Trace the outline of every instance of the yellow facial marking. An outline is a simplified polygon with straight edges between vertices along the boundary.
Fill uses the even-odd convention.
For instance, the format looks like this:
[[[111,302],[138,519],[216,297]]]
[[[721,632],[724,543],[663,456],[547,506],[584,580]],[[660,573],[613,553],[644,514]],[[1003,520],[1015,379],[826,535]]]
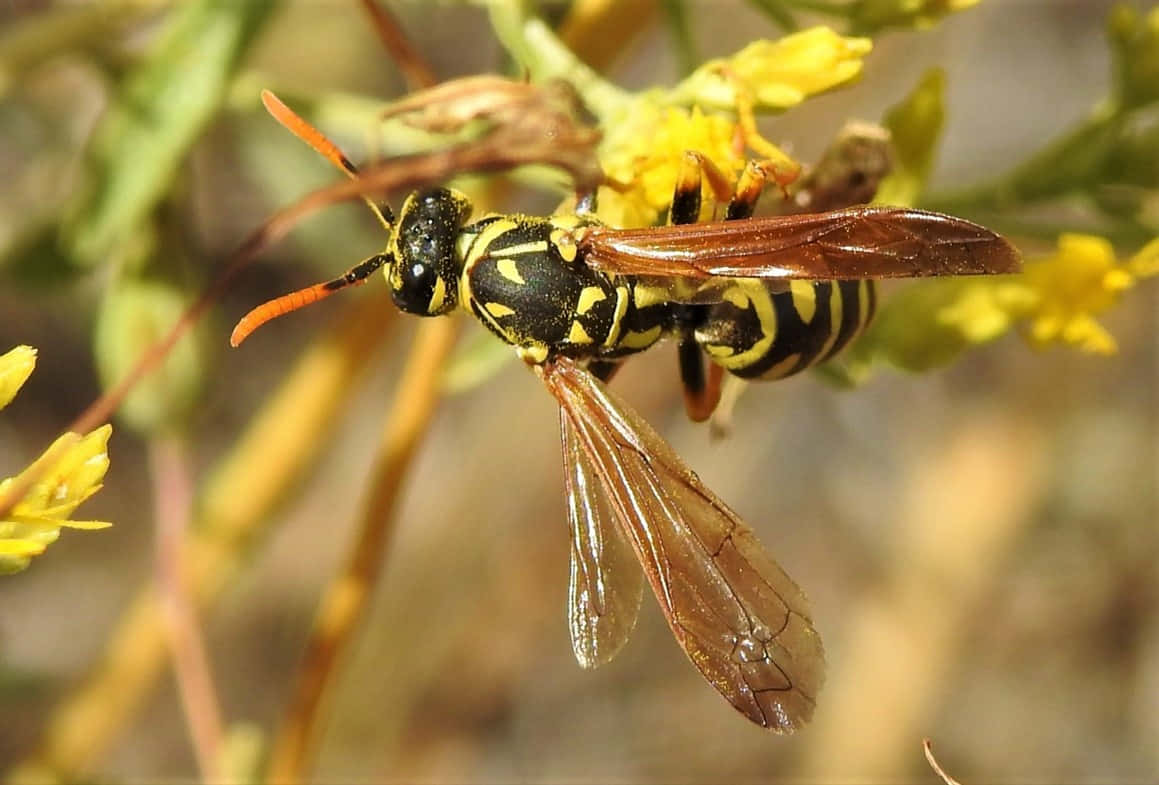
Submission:
[[[429,313],[434,313],[440,310],[444,304],[446,293],[446,286],[443,279],[440,275],[436,280],[435,286],[427,309]]]
[[[576,307],[576,312],[579,316],[585,314],[597,303],[605,300],[607,296],[601,288],[596,286],[590,286],[583,289],[579,296]]]
[[[484,305],[484,309],[492,316],[496,318],[500,318],[511,315],[515,313],[515,310],[501,303],[495,302],[489,302]]]
[[[791,280],[789,284],[793,305],[803,323],[807,325],[811,323],[816,313],[816,290],[810,282],[799,280]]]
[[[726,345],[714,344],[708,344],[703,347],[708,354],[714,357],[729,357],[733,355],[734,351],[732,347]]]
[[[568,342],[574,344],[592,344],[593,340],[583,327],[580,322],[577,320],[572,322],[571,328],[567,338]]]
[[[519,285],[525,285],[526,282],[521,275],[514,259],[505,258],[499,260],[496,264],[497,271],[507,280]]]

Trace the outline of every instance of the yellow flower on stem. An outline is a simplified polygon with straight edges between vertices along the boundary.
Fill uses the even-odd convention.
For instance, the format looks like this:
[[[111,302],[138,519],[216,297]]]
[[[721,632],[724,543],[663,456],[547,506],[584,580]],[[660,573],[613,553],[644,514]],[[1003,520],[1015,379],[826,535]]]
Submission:
[[[606,134],[599,151],[601,163],[616,187],[600,190],[601,219],[618,228],[655,224],[669,205],[684,151],[698,151],[729,177],[738,174],[752,153],[766,162],[774,180],[783,187],[794,180],[801,169],[798,163],[758,133],[755,112],[787,110],[810,96],[853,80],[861,73],[862,59],[873,46],[868,39],[844,37],[825,27],[817,27],[773,40],[757,40],[731,56],[707,62],[674,88],[627,96],[599,119]],[[712,210],[706,199],[705,212]]]
[[[79,505],[98,490],[108,467],[107,445],[112,426],[106,425],[83,437],[73,433],[67,433],[58,438],[39,459],[18,476],[0,481],[0,498],[32,476],[38,477],[28,491],[0,521],[0,573],[18,572],[27,566],[31,558],[43,552],[47,546],[57,539],[61,528],[95,529],[109,527],[110,523],[99,521],[76,521],[68,519]],[[30,374],[35,364],[35,350],[22,346],[0,356],[0,408],[8,404]]]
[[[1026,317],[1029,323],[1029,337],[1034,344],[1043,345],[1060,341],[1077,347],[1084,351],[1101,354],[1113,354],[1117,348],[1114,338],[1093,318],[1116,304],[1122,292],[1134,285],[1138,272],[1146,273],[1146,264],[1118,263],[1112,245],[1104,238],[1083,234],[1062,234],[1059,239],[1057,252],[1050,257],[1026,263],[1021,283],[1034,295]]]
[[[841,36],[827,27],[815,27],[785,36],[775,41],[758,39],[730,57],[711,60],[699,67],[671,92],[671,100],[717,109],[734,109],[747,99],[756,110],[785,110],[798,104],[806,98],[852,81],[861,74],[863,58],[873,49],[869,38]]]
[[[18,346],[0,357],[0,410],[9,404],[31,374],[35,366],[36,358],[36,350],[28,346]]]
[[[1159,238],[1122,263],[1117,260],[1110,242],[1101,237],[1079,234],[1062,234],[1055,254],[1026,262],[1021,275],[935,279],[914,283],[891,296],[882,306],[878,319],[847,355],[845,366],[834,373],[840,382],[857,383],[867,378],[875,361],[885,361],[904,370],[923,371],[948,364],[968,348],[992,341],[1023,324],[1028,341],[1037,347],[1060,342],[1090,353],[1111,354],[1117,350],[1115,340],[1095,318],[1117,304],[1121,294],[1141,278],[1159,275]]]

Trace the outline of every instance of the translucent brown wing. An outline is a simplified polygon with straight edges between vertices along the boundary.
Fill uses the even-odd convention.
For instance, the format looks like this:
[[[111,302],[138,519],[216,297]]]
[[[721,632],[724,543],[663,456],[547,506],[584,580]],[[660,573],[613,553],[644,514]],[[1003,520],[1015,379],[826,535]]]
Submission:
[[[763,550],[748,527],[697,478],[660,436],[643,420],[570,360],[561,359],[540,368],[544,382],[560,403],[566,435],[584,455],[617,520],[629,540],[675,636],[701,674],[737,709],[755,723],[780,732],[790,732],[810,719],[825,670],[823,651],[801,590]]]
[[[578,242],[587,265],[606,272],[645,276],[786,278],[819,280],[896,278],[1011,273],[1019,271],[1020,255],[1008,241],[986,228],[952,216],[912,209],[862,206],[823,213],[769,217],[624,230],[596,227],[587,230]]]
[[[642,595],[643,575],[630,546],[613,518],[595,470],[578,440],[570,421],[561,408],[561,433],[565,471],[565,485],[571,544],[568,619],[573,649],[578,662],[583,668],[592,668],[610,661],[626,642],[636,622]]]

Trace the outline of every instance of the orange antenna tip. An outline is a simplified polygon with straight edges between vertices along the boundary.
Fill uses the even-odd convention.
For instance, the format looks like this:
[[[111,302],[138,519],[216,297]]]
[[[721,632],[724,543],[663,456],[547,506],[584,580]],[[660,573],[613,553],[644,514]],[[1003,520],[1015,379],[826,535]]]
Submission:
[[[261,92],[261,100],[267,111],[284,127],[337,167],[353,177],[358,170],[339,148],[321,132],[293,111],[271,91],[264,88]]]
[[[256,307],[246,314],[237,324],[231,334],[230,339],[231,346],[236,347],[260,326],[273,319],[313,303],[330,295],[342,286],[335,286],[334,281],[314,285],[270,300]]]
[[[378,254],[363,261],[338,278],[312,285],[265,302],[248,312],[235,326],[230,337],[230,345],[235,348],[260,326],[273,319],[323,299],[341,289],[351,286],[362,285],[371,274],[389,261],[389,256]]]

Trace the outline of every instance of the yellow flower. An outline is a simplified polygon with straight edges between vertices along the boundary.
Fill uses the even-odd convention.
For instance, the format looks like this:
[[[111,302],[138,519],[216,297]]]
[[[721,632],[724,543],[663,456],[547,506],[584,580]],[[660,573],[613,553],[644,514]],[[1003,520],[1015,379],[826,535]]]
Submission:
[[[1137,278],[1129,263],[1119,264],[1111,244],[1103,238],[1080,234],[1063,234],[1059,239],[1057,252],[1050,257],[1026,263],[1021,282],[1034,297],[1025,317],[1029,322],[1029,338],[1038,345],[1059,341],[1076,346],[1087,352],[1110,354],[1116,350],[1115,340],[1093,317],[1117,304],[1120,293],[1132,286]]]
[[[608,132],[601,147],[601,162],[610,179],[624,186],[619,189],[603,187],[599,195],[599,214],[604,221],[616,227],[648,226],[657,222],[670,204],[684,152],[690,150],[702,153],[726,174],[735,175],[745,164],[744,151],[738,151],[736,143],[738,127],[735,121],[718,114],[707,114],[696,108],[663,107],[645,98],[634,103],[621,122],[607,122]],[[706,199],[705,210],[711,210],[711,203]]]
[[[36,360],[36,350],[31,347],[21,345],[0,356],[0,410],[8,405],[33,371]]]
[[[669,204],[685,150],[699,151],[728,176],[735,176],[745,164],[750,150],[769,164],[775,179],[784,186],[797,176],[800,166],[792,159],[758,133],[754,112],[761,110],[785,110],[815,94],[849,82],[860,74],[863,58],[873,46],[868,39],[843,37],[827,28],[819,27],[789,35],[776,41],[757,40],[732,56],[707,62],[672,90],[654,90],[637,96],[600,118],[606,134],[600,148],[600,160],[608,176],[620,186],[600,190],[600,217],[615,227],[647,226],[660,220]],[[705,214],[712,210],[710,200],[705,199]]]
[[[732,109],[749,100],[754,109],[784,110],[793,107],[809,96],[834,88],[857,78],[862,70],[862,59],[873,48],[869,38],[844,37],[825,27],[815,27],[788,35],[776,41],[758,40],[751,43],[734,56],[707,61],[682,82],[672,93],[673,100],[719,109]]]
[[[879,359],[906,370],[921,371],[948,364],[967,348],[994,340],[1023,324],[1029,341],[1038,347],[1059,341],[1090,353],[1111,354],[1117,349],[1114,339],[1095,318],[1116,305],[1121,294],[1140,278],[1159,275],[1159,239],[1154,240],[1125,262],[1118,261],[1109,242],[1102,237],[1066,233],[1059,238],[1057,251],[1052,255],[1025,263],[1021,275],[937,279],[914,283],[888,298],[868,333],[851,351],[843,375],[855,381],[867,378],[871,363]]]
[[[27,566],[31,557],[38,555],[58,538],[60,527],[87,529],[105,528],[112,524],[101,521],[73,521],[67,519],[82,502],[97,491],[108,467],[107,444],[112,428],[106,425],[83,437],[73,433],[67,433],[58,438],[35,463],[17,477],[0,480],[0,498],[4,498],[12,487],[23,483],[26,478],[37,472],[39,478],[7,515],[0,519],[0,573],[18,572]],[[28,347],[18,347],[0,357],[0,408],[7,404],[32,371],[35,361],[35,351]]]

